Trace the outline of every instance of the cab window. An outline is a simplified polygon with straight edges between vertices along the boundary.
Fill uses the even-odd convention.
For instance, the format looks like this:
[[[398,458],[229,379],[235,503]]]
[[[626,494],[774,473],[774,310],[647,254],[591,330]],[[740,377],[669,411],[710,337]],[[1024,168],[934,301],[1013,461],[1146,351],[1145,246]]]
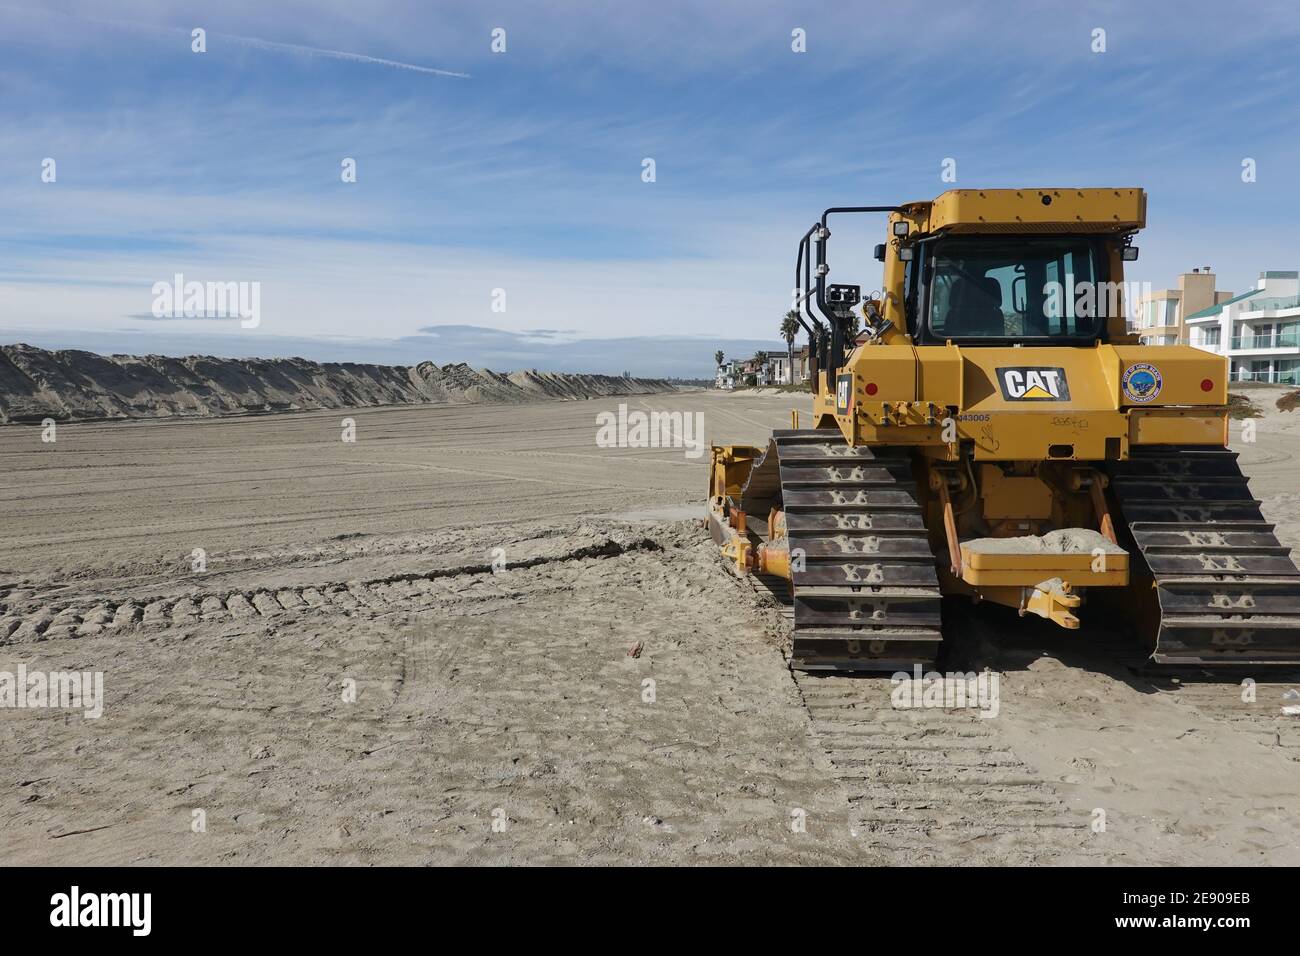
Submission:
[[[927,327],[939,339],[1077,339],[1094,337],[1101,331],[1106,316],[1118,303],[1098,277],[1099,248],[1089,237],[978,237],[951,237],[936,243],[930,264]]]

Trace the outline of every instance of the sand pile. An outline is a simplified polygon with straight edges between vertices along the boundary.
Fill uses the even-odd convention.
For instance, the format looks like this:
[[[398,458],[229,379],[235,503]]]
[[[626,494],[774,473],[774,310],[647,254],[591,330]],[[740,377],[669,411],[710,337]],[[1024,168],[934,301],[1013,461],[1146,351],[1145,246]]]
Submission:
[[[979,538],[962,541],[961,545],[976,553],[1008,555],[1013,554],[1090,554],[1100,550],[1108,554],[1125,554],[1124,550],[1095,530],[1082,528],[1066,528],[1051,531],[1041,536],[1032,535],[1000,538]]]
[[[0,347],[0,423],[35,421],[48,417],[61,421],[112,418],[150,418],[180,416],[217,416],[288,410],[433,403],[504,403],[551,399],[576,399],[672,391],[674,386],[662,380],[530,371],[503,374],[462,364],[440,366],[428,361],[411,367],[345,363],[320,363],[302,359],[228,359],[205,356],[185,357],[102,355],[76,350],[51,351],[21,344]]]

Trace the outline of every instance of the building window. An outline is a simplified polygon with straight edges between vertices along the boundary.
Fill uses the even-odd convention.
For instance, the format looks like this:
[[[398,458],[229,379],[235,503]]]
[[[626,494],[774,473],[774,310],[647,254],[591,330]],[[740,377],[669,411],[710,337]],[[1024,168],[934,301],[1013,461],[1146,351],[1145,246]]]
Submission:
[[[1249,381],[1266,382],[1270,381],[1270,362],[1267,360],[1252,360],[1249,364]]]

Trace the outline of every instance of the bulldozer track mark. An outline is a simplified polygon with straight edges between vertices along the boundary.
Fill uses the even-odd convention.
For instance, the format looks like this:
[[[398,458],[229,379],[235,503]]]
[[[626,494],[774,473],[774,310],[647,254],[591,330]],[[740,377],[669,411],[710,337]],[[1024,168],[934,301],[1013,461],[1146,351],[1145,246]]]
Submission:
[[[929,708],[893,709],[890,678],[792,672],[810,720],[809,734],[826,756],[847,799],[850,829],[871,848],[914,862],[940,855],[945,844],[975,842],[996,862],[1024,862],[1028,851],[1038,861],[1081,850],[1089,832],[1089,820],[1072,811],[1051,786],[999,739],[995,726],[971,712]]]
[[[122,597],[98,600],[93,605],[63,604],[59,606],[41,605],[0,617],[0,645],[66,638],[92,637],[109,632],[233,620],[286,622],[311,613],[383,613],[421,602],[434,602],[458,593],[453,580],[493,574],[493,565],[485,563],[398,574],[371,580],[186,595],[179,597]],[[659,544],[645,537],[622,543],[612,538],[554,555],[541,555],[511,563],[510,570],[521,570],[572,561],[615,557],[632,552],[659,550]]]

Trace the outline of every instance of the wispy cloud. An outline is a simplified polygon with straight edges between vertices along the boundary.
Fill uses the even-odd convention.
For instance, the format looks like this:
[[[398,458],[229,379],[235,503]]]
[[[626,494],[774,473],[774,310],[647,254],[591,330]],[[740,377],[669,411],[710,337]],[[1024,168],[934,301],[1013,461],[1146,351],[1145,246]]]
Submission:
[[[466,79],[471,78],[469,73],[452,71],[359,53],[296,44],[243,35],[205,31],[207,40],[216,39],[231,42],[247,48],[303,56],[327,58],[399,69],[435,76]],[[160,33],[189,35],[191,31],[137,21],[103,18],[53,10],[11,6],[0,6],[0,11],[14,14],[69,19],[122,29]]]
[[[469,79],[471,74],[440,69],[357,53],[319,48],[232,34],[217,33],[209,34],[209,38],[231,41],[250,48],[275,52],[285,52],[293,54],[337,59],[400,69],[436,76]]]

